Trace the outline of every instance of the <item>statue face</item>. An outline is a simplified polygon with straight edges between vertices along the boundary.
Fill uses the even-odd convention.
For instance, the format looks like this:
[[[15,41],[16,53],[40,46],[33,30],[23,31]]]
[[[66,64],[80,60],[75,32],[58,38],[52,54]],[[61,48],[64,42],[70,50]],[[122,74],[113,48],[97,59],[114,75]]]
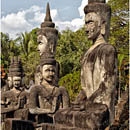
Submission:
[[[13,78],[12,77],[8,77],[8,83],[10,89],[13,85]]]
[[[52,82],[55,76],[55,70],[56,72],[55,68],[56,69],[54,65],[44,65],[42,68],[42,75],[43,79],[47,81],[48,82]]]
[[[37,39],[38,43],[39,43],[38,48],[38,52],[39,50],[40,56],[41,56],[43,52],[47,52],[47,51],[49,47],[48,46],[48,42],[45,36],[43,35],[39,35]]]
[[[93,12],[91,12],[85,15],[85,30],[87,34],[89,40],[94,40],[99,36],[101,29],[101,20],[99,15]]]
[[[22,85],[21,84],[22,78],[18,76],[14,76],[13,79],[13,87],[18,88]]]
[[[57,42],[57,38],[53,35],[49,35],[48,38],[49,48],[49,52],[52,52],[50,53],[55,54],[56,50]]]

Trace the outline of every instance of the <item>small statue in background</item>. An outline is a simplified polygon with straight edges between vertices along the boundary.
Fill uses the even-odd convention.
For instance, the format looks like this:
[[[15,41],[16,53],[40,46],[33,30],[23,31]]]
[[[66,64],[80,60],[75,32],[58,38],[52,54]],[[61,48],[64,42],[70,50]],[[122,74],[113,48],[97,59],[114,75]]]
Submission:
[[[25,119],[24,115],[19,115],[23,113],[19,112],[18,113],[19,109],[22,109],[27,108],[27,104],[28,100],[27,100],[29,95],[28,93],[24,91],[24,86],[22,85],[23,77],[23,72],[21,63],[18,57],[13,57],[11,60],[11,65],[9,69],[9,76],[13,77],[12,78],[12,84],[10,90],[3,92],[1,96],[1,113],[7,116],[6,117],[6,118],[13,117],[11,118],[16,118],[18,117],[22,119]]]

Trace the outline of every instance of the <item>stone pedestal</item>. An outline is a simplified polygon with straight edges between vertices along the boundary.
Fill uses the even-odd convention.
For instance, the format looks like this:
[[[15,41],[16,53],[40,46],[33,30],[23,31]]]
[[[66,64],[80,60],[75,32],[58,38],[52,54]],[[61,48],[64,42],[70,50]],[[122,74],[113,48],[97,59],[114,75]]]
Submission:
[[[65,125],[53,124],[48,123],[44,123],[39,125],[36,127],[36,130],[87,130],[85,129],[74,127],[70,127]]]
[[[35,126],[33,122],[29,121],[21,120],[17,118],[7,118],[5,122],[5,130],[35,130]]]
[[[87,130],[91,130],[91,129],[95,130],[99,129],[103,129],[107,127],[109,123],[109,112],[106,106],[106,109],[98,109],[97,111],[95,107],[95,111],[93,107],[90,111],[88,108],[88,111],[79,111],[65,110],[61,110],[57,111],[54,117],[54,123],[57,124],[65,125],[71,127],[81,128]]]

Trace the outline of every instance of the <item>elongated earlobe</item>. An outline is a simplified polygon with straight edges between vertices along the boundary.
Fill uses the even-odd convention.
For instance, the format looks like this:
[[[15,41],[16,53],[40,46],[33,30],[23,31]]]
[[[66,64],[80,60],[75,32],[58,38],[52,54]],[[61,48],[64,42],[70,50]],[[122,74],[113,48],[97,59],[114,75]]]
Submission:
[[[103,22],[101,26],[101,34],[104,35],[105,35],[105,22]]]

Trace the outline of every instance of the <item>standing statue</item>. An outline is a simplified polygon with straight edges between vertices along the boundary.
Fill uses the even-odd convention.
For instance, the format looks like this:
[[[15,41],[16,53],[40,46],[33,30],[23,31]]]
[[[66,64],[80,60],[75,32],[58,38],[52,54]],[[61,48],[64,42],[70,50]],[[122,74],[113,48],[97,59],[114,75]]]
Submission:
[[[46,14],[44,21],[41,25],[41,29],[39,29],[37,33],[38,36],[37,39],[38,44],[39,42],[38,46],[38,50],[41,58],[42,55],[46,55],[46,53],[52,54],[55,55],[56,51],[57,42],[58,36],[58,32],[55,28],[55,24],[52,21],[52,19],[50,13],[50,8],[49,3],[47,3]],[[55,80],[55,84],[58,84],[59,76],[59,64],[56,60],[56,71]],[[35,81],[37,85],[39,81],[39,79],[37,79],[37,72],[36,75],[36,79]]]
[[[111,9],[109,5],[105,4],[105,0],[88,0],[88,5],[84,8],[85,16],[85,30],[88,37],[88,40],[92,40],[93,44],[84,55],[81,62],[81,83],[82,89],[80,94],[79,95],[83,94],[88,100],[90,99],[95,103],[99,103],[106,104],[109,110],[110,114],[110,122],[112,122],[114,118],[115,110],[114,111],[116,85],[117,81],[117,54],[116,49],[112,45],[107,43],[109,35],[109,28],[110,23]]]
[[[25,119],[24,115],[21,115],[21,111],[20,113],[19,109],[23,109],[27,107],[27,99],[29,95],[28,93],[24,91],[24,86],[22,85],[23,73],[22,66],[20,61],[18,57],[13,57],[11,61],[11,65],[9,69],[9,76],[12,77],[12,84],[10,90],[6,91],[1,94],[1,113],[6,117],[4,118],[9,118],[9,117],[13,118],[17,118],[18,116],[18,118]]]
[[[30,103],[29,108],[29,112],[32,114],[38,115],[45,114],[53,114],[60,108],[68,108],[69,106],[69,97],[67,92],[65,88],[63,87],[55,86],[54,81],[54,79],[56,71],[56,60],[55,60],[53,55],[48,54],[43,56],[42,56],[40,60],[40,65],[38,75],[39,75],[39,79],[41,79],[40,85],[36,85],[33,87],[32,88],[30,92],[30,100],[29,98]]]

